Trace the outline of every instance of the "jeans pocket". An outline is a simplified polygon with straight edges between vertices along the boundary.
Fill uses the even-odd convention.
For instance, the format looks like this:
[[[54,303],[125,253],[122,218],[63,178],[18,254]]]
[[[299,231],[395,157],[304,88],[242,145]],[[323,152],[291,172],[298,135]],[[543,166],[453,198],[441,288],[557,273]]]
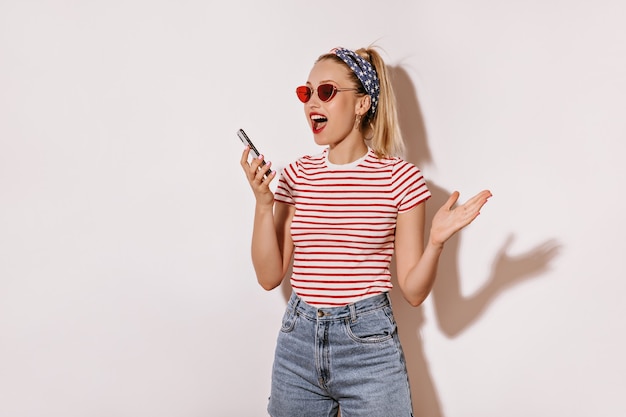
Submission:
[[[291,332],[295,328],[296,320],[298,316],[294,308],[288,307],[285,311],[282,321],[281,326],[281,331],[285,333]]]
[[[347,332],[350,338],[361,343],[377,343],[386,341],[394,337],[396,330],[396,324],[391,313],[390,308],[386,307],[358,315],[355,320],[347,319],[345,323]]]

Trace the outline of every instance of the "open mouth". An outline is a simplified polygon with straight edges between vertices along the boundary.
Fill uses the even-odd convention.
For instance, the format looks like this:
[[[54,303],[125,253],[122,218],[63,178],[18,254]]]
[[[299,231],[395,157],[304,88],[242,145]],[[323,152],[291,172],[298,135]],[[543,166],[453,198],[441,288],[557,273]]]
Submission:
[[[311,122],[312,129],[314,133],[319,133],[325,127],[328,120],[326,117],[318,114],[313,114],[310,116],[312,124]]]

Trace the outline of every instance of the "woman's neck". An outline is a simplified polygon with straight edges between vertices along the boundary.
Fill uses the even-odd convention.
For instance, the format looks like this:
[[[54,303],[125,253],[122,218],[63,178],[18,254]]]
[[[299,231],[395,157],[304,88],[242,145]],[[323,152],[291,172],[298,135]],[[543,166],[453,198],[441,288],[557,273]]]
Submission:
[[[346,143],[346,141],[342,141],[341,143],[329,146],[328,157],[329,162],[336,165],[344,165],[355,161],[364,156],[369,150],[363,139],[355,143]]]

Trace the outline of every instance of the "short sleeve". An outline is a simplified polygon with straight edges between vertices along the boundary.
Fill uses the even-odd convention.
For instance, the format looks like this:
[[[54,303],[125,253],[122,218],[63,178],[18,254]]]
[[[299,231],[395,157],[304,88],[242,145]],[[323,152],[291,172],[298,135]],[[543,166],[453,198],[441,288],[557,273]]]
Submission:
[[[419,168],[412,164],[401,159],[394,167],[393,174],[393,188],[394,200],[398,208],[398,212],[401,213],[408,211],[428,199],[431,195],[424,178]]]
[[[280,174],[278,184],[274,196],[275,201],[292,205],[296,204],[293,195],[293,187],[295,175],[297,171],[297,164],[298,163],[294,162],[283,169]]]

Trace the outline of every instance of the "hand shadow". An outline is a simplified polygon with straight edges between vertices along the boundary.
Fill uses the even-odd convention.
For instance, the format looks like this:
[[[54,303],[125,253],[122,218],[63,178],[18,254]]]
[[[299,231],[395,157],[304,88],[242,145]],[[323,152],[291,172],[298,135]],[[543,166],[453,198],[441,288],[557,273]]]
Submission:
[[[521,254],[513,256],[507,253],[514,239],[514,235],[509,235],[494,257],[490,274],[483,286],[470,296],[463,296],[461,289],[461,281],[458,263],[458,254],[460,239],[458,234],[448,241],[440,259],[438,276],[432,291],[432,300],[440,330],[450,338],[454,338],[465,330],[481,316],[492,301],[504,290],[529,279],[540,276],[549,270],[551,262],[558,254],[561,246],[555,239],[550,239]],[[430,183],[431,192],[434,194],[427,208],[427,221],[431,220],[434,213],[447,199],[450,193]]]
[[[446,336],[454,337],[467,328],[480,317],[494,298],[503,290],[532,277],[536,277],[548,269],[550,262],[558,254],[559,244],[552,240],[543,243],[524,254],[513,257],[506,253],[514,237],[509,237],[494,259],[491,275],[486,284],[475,294],[470,297],[464,297],[460,290],[460,276],[458,268],[459,233],[448,241],[440,259],[438,275],[432,293],[434,309],[439,327]],[[424,353],[420,331],[425,320],[422,307],[414,308],[406,302],[398,288],[395,270],[391,270],[396,290],[391,293],[394,310],[407,363],[415,415],[422,415],[432,417],[444,417],[439,397],[429,370],[429,365]],[[433,163],[427,144],[427,138],[425,126],[415,90],[410,77],[403,67],[390,67],[393,86],[397,98],[400,128],[404,136],[406,147],[405,159],[421,168]],[[429,230],[434,214],[448,199],[450,192],[426,179],[432,196],[427,203],[425,231]]]

